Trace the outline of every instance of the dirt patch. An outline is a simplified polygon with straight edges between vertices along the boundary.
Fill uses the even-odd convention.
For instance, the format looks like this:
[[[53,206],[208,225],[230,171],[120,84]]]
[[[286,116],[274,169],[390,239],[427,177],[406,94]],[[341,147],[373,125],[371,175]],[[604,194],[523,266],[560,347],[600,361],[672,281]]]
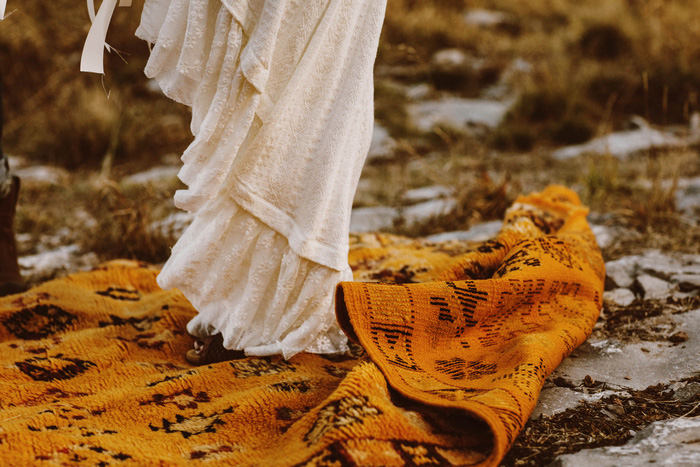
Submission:
[[[700,392],[687,398],[681,388],[700,382],[700,375],[683,381],[675,391],[670,385],[656,385],[640,391],[628,390],[629,397],[614,395],[592,403],[583,403],[575,408],[550,417],[541,416],[528,422],[512,448],[501,464],[507,466],[536,466],[547,465],[560,455],[574,453],[581,450],[607,446],[618,446],[624,444],[638,432],[653,422],[680,417],[691,417],[700,416]],[[595,390],[602,384],[587,378],[580,387],[589,386]]]
[[[677,345],[687,341],[688,337],[685,333],[676,330],[677,324],[672,318],[673,315],[687,312],[694,309],[700,308],[700,297],[696,296],[682,299],[669,298],[665,300],[637,300],[627,307],[622,307],[606,304],[601,320],[602,325],[595,332],[603,337],[615,339],[625,343],[650,342],[668,342]]]

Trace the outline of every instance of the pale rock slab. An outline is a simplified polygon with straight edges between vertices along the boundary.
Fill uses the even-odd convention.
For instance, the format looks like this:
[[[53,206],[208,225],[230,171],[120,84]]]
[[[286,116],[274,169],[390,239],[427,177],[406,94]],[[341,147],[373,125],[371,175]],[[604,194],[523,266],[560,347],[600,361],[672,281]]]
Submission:
[[[680,418],[661,421],[653,423],[638,433],[623,446],[606,447],[581,451],[575,454],[562,455],[550,465],[556,467],[587,467],[591,466],[606,467],[627,467],[645,465],[678,466],[695,466],[700,465],[700,419],[696,418]]]
[[[432,185],[424,187],[412,189],[405,192],[402,197],[403,201],[409,204],[413,204],[435,199],[449,197],[454,194],[454,189],[452,188],[441,185]]]
[[[613,133],[606,136],[600,137],[579,145],[568,146],[554,151],[553,156],[557,159],[564,160],[586,154],[608,154],[620,158],[624,158],[640,152],[644,152],[654,149],[664,149],[684,146],[684,141],[671,133],[662,132],[651,127],[643,119],[636,117],[633,121],[637,128],[630,130]]]
[[[367,161],[382,160],[393,158],[393,154],[397,146],[397,143],[395,139],[391,137],[388,130],[379,124],[375,122],[369,152],[367,157]]]
[[[21,271],[23,277],[28,280],[44,280],[55,277],[60,274],[65,274],[88,270],[94,267],[99,263],[99,259],[95,253],[83,253],[77,244],[63,246],[36,254],[20,257],[18,261]]]
[[[58,167],[46,166],[29,166],[11,171],[13,175],[19,176],[23,183],[28,183],[40,185],[63,185],[70,179],[70,174],[64,169]]]
[[[173,166],[159,166],[123,178],[122,183],[129,185],[139,185],[154,184],[171,181],[176,178],[179,171],[179,167]]]
[[[464,19],[465,23],[475,26],[489,28],[508,23],[511,16],[504,12],[497,11],[478,8],[473,8],[464,13]]]
[[[169,238],[174,240],[179,239],[187,227],[192,223],[194,216],[190,213],[182,211],[179,211],[168,216],[161,220],[153,222],[149,225],[149,231],[165,238]]]
[[[604,300],[612,303],[618,306],[626,307],[633,303],[636,298],[633,292],[626,288],[618,288],[612,291],[604,292],[603,296]]]
[[[443,97],[442,99],[419,102],[407,105],[407,110],[413,124],[416,128],[424,132],[429,132],[437,125],[445,125],[458,130],[465,130],[470,126],[494,128],[499,125],[512,105],[512,100],[504,101],[460,98],[456,97]]]
[[[437,52],[433,55],[432,60],[433,66],[442,69],[456,69],[469,67],[469,60],[470,58],[463,50],[455,48],[444,49]]]
[[[658,299],[656,300],[664,299],[671,295],[676,286],[666,281],[647,274],[643,274],[638,276],[636,280],[639,287],[643,292],[644,299]]]
[[[438,216],[447,215],[456,209],[458,204],[456,199],[452,198],[445,198],[443,199],[434,199],[403,208],[402,212],[402,216],[407,225],[413,225],[427,221],[432,218]]]
[[[394,225],[395,220],[399,218],[399,209],[391,207],[382,206],[378,207],[363,207],[353,209],[351,213],[350,228],[350,232],[357,233],[363,233],[391,229]]]
[[[560,387],[550,387],[542,390],[538,399],[538,403],[530,417],[534,419],[540,416],[550,417],[575,407],[584,402],[589,403],[593,403],[612,395],[617,395],[620,397],[629,397],[629,393],[625,391],[617,391],[607,390],[595,393],[587,393],[583,391]]]
[[[576,357],[567,357],[553,373],[552,378],[561,377],[573,382],[582,381],[588,375],[596,381],[607,383],[613,388],[641,390],[656,384],[676,381],[694,376],[700,367],[700,313],[699,309],[676,315],[667,315],[673,324],[669,332],[684,332],[690,337],[686,342],[676,345],[669,342],[651,342],[625,343],[612,339],[590,338],[575,351]]]
[[[426,240],[431,242],[438,243],[457,240],[458,241],[472,241],[477,242],[489,240],[498,234],[502,226],[502,220],[481,223],[474,226],[467,230],[447,232],[433,235],[426,237]]]
[[[688,181],[688,184],[683,188],[676,191],[676,205],[677,209],[683,212],[692,212],[697,209],[700,209],[700,177],[696,177]]]
[[[638,257],[634,256],[628,256],[612,261],[606,262],[606,274],[608,279],[612,280],[615,286],[619,288],[630,288],[634,283],[637,267],[637,261]]]

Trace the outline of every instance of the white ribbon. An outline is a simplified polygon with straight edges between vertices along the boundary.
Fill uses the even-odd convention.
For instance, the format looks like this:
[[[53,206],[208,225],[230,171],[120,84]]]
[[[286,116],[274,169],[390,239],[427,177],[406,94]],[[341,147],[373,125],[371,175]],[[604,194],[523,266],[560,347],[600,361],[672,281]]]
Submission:
[[[103,0],[98,12],[95,14],[94,0],[87,0],[88,11],[92,24],[88,33],[82,53],[80,69],[83,72],[88,72],[104,74],[103,61],[103,49],[111,50],[106,43],[106,34],[118,1],[120,7],[126,7],[131,6],[132,0]],[[0,0],[1,3],[7,0]]]
[[[5,13],[7,0],[0,0],[0,20],[3,20],[5,17]]]

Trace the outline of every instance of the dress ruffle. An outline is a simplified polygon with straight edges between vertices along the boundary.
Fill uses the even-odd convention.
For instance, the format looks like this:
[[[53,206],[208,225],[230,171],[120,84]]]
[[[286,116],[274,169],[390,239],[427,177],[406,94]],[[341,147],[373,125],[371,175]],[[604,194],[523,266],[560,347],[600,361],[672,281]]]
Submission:
[[[252,128],[262,95],[246,76],[257,77],[259,73],[253,59],[243,57],[247,40],[241,25],[220,1],[198,0],[150,0],[145,3],[141,23],[135,35],[154,45],[145,70],[146,75],[156,80],[165,95],[192,108],[191,129],[195,139],[182,156],[183,166],[178,176],[189,188],[177,192],[175,198],[177,207],[194,213],[208,201],[221,193],[223,183]]]
[[[299,256],[290,248],[286,238],[268,227],[229,199],[221,197],[213,200],[202,209],[178,242],[158,278],[159,285],[166,290],[177,286],[200,313],[188,324],[188,330],[193,336],[203,337],[222,332],[225,347],[232,349],[244,349],[248,355],[283,354],[286,359],[301,351],[316,353],[334,353],[346,350],[347,341],[337,324],[334,311],[335,286],[342,281],[353,280],[350,269],[340,272],[322,266]]]

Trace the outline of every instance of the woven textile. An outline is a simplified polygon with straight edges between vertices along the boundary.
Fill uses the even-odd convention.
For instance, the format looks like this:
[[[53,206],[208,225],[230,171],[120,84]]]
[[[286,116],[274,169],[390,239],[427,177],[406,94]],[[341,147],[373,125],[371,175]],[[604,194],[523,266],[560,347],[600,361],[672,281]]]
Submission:
[[[190,367],[183,358],[192,341],[183,330],[195,311],[179,291],[162,291],[156,284],[157,270],[138,262],[114,261],[92,271],[45,283],[25,293],[0,299],[0,464],[5,465],[190,465],[207,462],[211,465],[497,465],[533,407],[546,374],[591,331],[599,310],[603,279],[603,263],[585,219],[585,211],[571,192],[557,188],[520,199],[507,215],[503,231],[496,239],[482,244],[455,242],[436,244],[385,235],[368,234],[352,238],[350,258],[357,279],[397,282],[401,285],[344,284],[340,314],[347,328],[367,349],[367,355],[357,345],[347,354],[327,356],[302,353],[286,361],[280,357],[253,357],[201,367]],[[466,280],[466,272],[484,279]]]

